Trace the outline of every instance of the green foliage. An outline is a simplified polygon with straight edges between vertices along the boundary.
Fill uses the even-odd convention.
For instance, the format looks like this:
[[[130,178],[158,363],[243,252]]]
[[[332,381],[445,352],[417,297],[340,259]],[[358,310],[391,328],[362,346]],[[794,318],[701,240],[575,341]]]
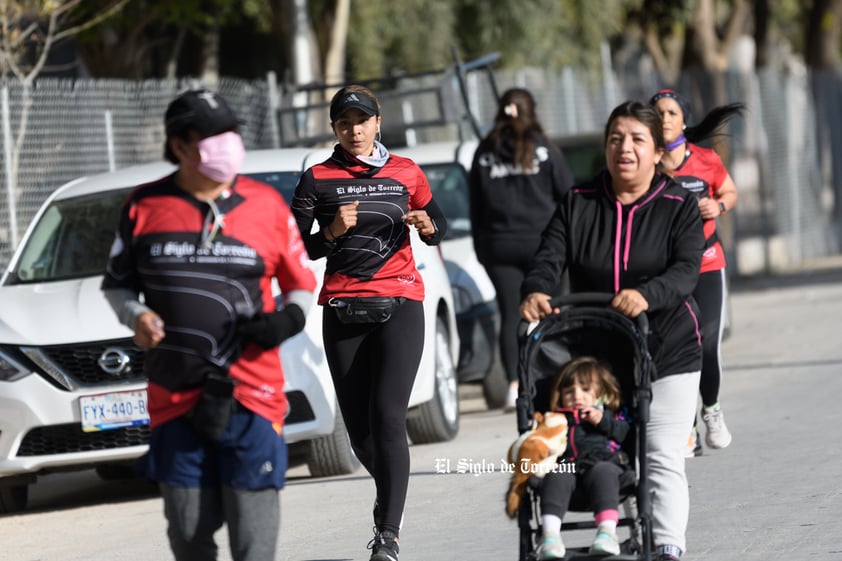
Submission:
[[[698,0],[352,0],[347,43],[347,78],[358,80],[398,73],[413,73],[447,67],[452,61],[451,51],[455,46],[464,61],[494,51],[501,53],[500,68],[539,67],[554,70],[565,66],[599,68],[602,45],[607,41],[615,45],[640,42],[640,36],[629,33],[633,29],[654,29],[664,52],[681,52]],[[195,43],[210,28],[232,29],[237,33],[247,30],[282,41],[292,36],[294,21],[288,16],[293,0],[130,0],[121,12],[78,38],[89,52],[103,52],[97,62],[108,64],[107,51],[114,48],[107,40],[136,46],[135,60],[145,60],[144,75],[160,74],[159,64],[173,48],[177,32],[185,30]],[[787,41],[796,53],[804,53],[805,31],[812,2],[797,0],[764,0],[769,9],[769,38],[771,42]],[[308,8],[322,58],[327,49],[335,19],[336,0],[308,0]],[[79,0],[0,0],[0,9],[32,14],[74,3]],[[115,0],[83,0],[69,15],[65,25],[84,22],[114,4]],[[715,0],[718,33],[733,5],[733,0]],[[278,64],[279,52],[256,55],[252,65]]]
[[[455,34],[456,14],[453,9],[454,3],[449,0],[368,0],[364,2],[352,2],[347,49],[348,57],[348,75],[357,79],[361,79],[395,73],[424,71],[447,66],[451,61],[451,47],[457,43]]]
[[[530,66],[557,68],[567,65],[599,66],[600,46],[606,35],[621,32],[627,0],[533,0],[526,2],[519,0],[368,0],[364,2],[353,2],[348,47],[348,74],[359,79],[397,72],[415,72],[444,67],[452,62],[451,48],[456,46],[464,60],[494,51],[501,52],[501,66],[511,68]]]
[[[271,15],[271,8],[267,0],[188,0],[168,1],[146,0],[132,0],[126,10],[112,22],[117,25],[130,26],[141,18],[160,26],[169,26],[184,27],[195,32],[200,32],[210,27],[239,23],[245,18],[267,21]],[[100,9],[99,4],[107,3],[107,0],[85,0],[83,4],[85,13],[95,13]]]
[[[593,67],[599,65],[600,45],[607,36],[620,31],[624,15],[623,0],[534,0],[530,2],[503,0],[492,2],[481,0],[461,0],[457,5],[460,44],[465,52],[473,56],[492,51],[501,51],[501,66],[512,68],[531,66],[555,69],[568,65]]]
[[[805,53],[805,32],[809,15],[809,11],[801,0],[769,0],[770,14],[770,39],[777,41],[784,40],[790,44],[794,52]]]

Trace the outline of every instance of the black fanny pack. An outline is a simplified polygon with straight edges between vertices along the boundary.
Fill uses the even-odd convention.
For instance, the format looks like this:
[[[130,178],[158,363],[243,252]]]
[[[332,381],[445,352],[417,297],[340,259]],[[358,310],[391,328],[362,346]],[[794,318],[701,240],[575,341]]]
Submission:
[[[328,303],[336,312],[338,319],[344,324],[382,323],[388,321],[393,313],[407,298],[401,297],[361,297],[357,298],[331,298]]]
[[[211,442],[217,441],[223,434],[236,407],[236,401],[233,395],[236,382],[227,375],[212,373],[207,376],[199,402],[188,415],[190,421],[195,431],[204,439]]]

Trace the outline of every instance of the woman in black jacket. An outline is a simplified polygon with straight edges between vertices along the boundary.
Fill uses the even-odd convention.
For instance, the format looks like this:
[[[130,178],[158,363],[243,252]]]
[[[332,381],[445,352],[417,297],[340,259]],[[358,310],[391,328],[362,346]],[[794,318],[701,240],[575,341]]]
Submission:
[[[659,561],[676,561],[686,548],[685,534],[689,512],[689,493],[684,467],[684,449],[687,423],[693,419],[701,365],[701,340],[698,308],[691,296],[696,284],[705,239],[696,199],[656,168],[665,148],[661,119],[652,106],[630,100],[613,109],[605,128],[605,152],[607,169],[587,183],[570,189],[543,233],[541,245],[522,287],[523,300],[520,309],[523,319],[533,322],[553,312],[549,297],[565,269],[569,275],[571,292],[613,292],[611,307],[632,318],[646,311],[652,328],[648,346],[656,369],[646,452],[650,462],[649,477],[653,494],[653,533]]]
[[[517,393],[517,366],[518,356],[517,327],[519,320],[520,287],[532,256],[538,248],[541,230],[551,217],[554,209],[573,182],[573,178],[563,154],[546,136],[536,116],[534,98],[528,90],[513,87],[501,96],[493,128],[475,152],[470,175],[470,215],[474,246],[479,261],[484,267],[495,288],[501,320],[499,337],[500,355],[509,384],[509,390],[504,410],[514,410]]]

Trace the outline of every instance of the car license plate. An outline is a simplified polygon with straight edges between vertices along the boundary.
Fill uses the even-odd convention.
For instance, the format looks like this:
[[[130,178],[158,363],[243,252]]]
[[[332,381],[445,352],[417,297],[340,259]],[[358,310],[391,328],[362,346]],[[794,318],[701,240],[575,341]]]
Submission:
[[[121,391],[80,397],[80,406],[83,431],[88,432],[107,430],[130,426],[149,425],[149,415],[147,405],[147,394],[145,390],[134,390],[132,391]]]

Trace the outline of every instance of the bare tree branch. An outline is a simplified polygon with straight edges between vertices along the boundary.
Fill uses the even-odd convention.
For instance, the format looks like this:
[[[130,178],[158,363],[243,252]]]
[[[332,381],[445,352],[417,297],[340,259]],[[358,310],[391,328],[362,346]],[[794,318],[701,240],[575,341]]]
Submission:
[[[130,0],[117,0],[111,7],[89,20],[75,27],[60,31],[56,34],[55,39],[56,41],[65,37],[75,35],[96,25],[120,11]],[[79,3],[81,0],[77,0]]]
[[[719,44],[717,55],[719,67],[723,69],[727,66],[727,58],[731,47],[738,37],[746,32],[746,28],[751,12],[751,7],[748,0],[735,0],[731,9],[726,26],[724,35]]]

